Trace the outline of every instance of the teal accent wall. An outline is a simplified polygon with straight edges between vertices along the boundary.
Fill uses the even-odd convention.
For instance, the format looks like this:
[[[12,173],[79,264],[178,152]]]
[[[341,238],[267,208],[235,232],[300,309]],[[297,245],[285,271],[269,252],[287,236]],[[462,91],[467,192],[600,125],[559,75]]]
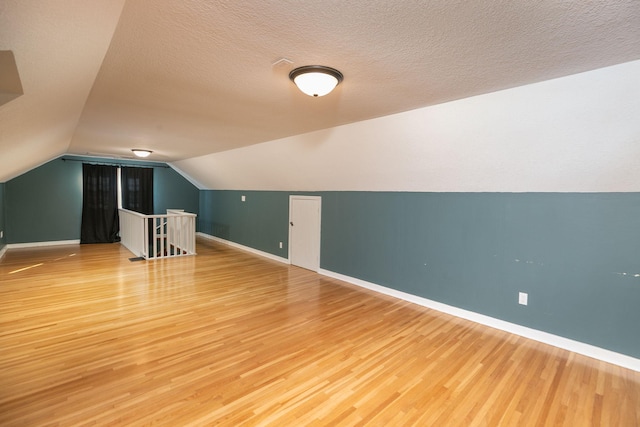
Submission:
[[[82,209],[82,161],[76,160],[84,160],[90,163],[116,163],[111,159],[105,159],[76,157],[66,161],[62,157],[51,161],[5,183],[5,195],[6,211],[5,218],[7,243],[23,243],[64,240],[76,240],[80,238],[81,213]],[[179,208],[198,214],[199,190],[179,174],[169,167],[154,167],[154,212],[163,213],[168,208]],[[139,166],[142,164],[132,161],[117,161],[118,164]]]
[[[493,317],[640,358],[640,342],[637,338],[637,326],[640,322],[640,259],[640,194],[482,193],[328,193],[323,195],[321,264],[322,268]],[[518,291],[529,293],[529,305],[525,307],[517,304]]]
[[[184,209],[185,211],[197,214],[199,209],[199,194],[200,190],[172,168],[154,168],[154,212],[158,214],[165,213],[167,209]]]
[[[321,268],[517,324],[640,358],[640,341],[637,336],[640,314],[640,193],[415,193],[393,192],[321,192],[313,194],[322,196]],[[201,191],[201,231],[287,258],[287,250],[277,250],[277,241],[288,241],[288,195],[303,193],[222,191]],[[519,291],[529,293],[529,306],[517,305]],[[239,200],[242,193],[248,197],[244,204]]]
[[[6,204],[5,199],[5,183],[0,183],[0,230],[3,231],[3,237],[0,237],[0,251],[6,244],[6,231],[5,212],[5,208]]]
[[[288,258],[288,224],[289,194],[284,192],[254,191],[224,191],[202,190],[200,197],[200,213],[198,225],[199,231],[285,258]],[[241,195],[245,195],[245,203],[241,199]],[[283,248],[278,247],[282,240]]]
[[[79,239],[82,203],[82,162],[64,162],[60,159],[55,159],[11,180],[6,183],[6,209],[7,243],[22,243]]]

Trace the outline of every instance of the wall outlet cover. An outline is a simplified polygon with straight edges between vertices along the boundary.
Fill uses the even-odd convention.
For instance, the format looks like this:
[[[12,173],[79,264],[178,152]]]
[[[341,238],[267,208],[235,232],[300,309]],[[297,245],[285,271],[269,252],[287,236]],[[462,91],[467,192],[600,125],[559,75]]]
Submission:
[[[524,305],[528,305],[528,294],[523,292],[519,292],[518,300],[519,304]]]

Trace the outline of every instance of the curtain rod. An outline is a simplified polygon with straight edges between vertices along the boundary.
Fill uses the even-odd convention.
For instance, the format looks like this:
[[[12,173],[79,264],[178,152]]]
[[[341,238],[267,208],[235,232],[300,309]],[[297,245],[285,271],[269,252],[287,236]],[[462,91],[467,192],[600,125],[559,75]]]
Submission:
[[[131,164],[114,162],[100,162],[102,161],[93,162],[95,161],[77,159],[65,158],[60,158],[64,162],[68,161],[79,162],[95,165],[119,166],[130,167],[136,167],[159,168],[171,168],[167,165],[149,164],[140,164],[136,162],[135,164]]]

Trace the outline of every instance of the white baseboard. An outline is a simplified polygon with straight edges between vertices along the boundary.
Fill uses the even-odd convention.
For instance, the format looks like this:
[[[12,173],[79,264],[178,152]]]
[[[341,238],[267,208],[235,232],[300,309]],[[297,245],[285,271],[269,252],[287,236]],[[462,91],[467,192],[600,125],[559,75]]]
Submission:
[[[431,300],[421,297],[330,271],[322,269],[318,273],[377,292],[394,297],[445,313],[527,338],[612,364],[640,372],[640,359],[615,352],[577,341],[519,325]]]
[[[602,361],[640,372],[640,359],[629,356],[577,341],[512,323],[431,300],[411,294],[320,268],[319,274],[346,282],[377,292],[397,298],[461,318],[547,344]],[[260,256],[286,264],[291,264],[288,259],[204,233],[198,231],[197,235],[203,238],[211,240]],[[67,240],[63,241],[56,241],[8,244],[0,249],[0,259],[10,249],[79,244],[80,240]]]
[[[2,258],[6,252],[8,248],[7,244],[6,246],[5,244],[1,249],[0,247],[0,259],[2,259]]]
[[[196,235],[202,237],[206,239],[212,240],[238,249],[258,255],[263,257],[283,263],[290,264],[290,262],[288,259],[262,251],[249,247],[240,244],[224,239],[201,232],[197,232]]]
[[[8,249],[27,248],[44,247],[48,246],[71,245],[80,244],[80,239],[76,240],[68,240],[54,241],[38,242],[7,244]]]
[[[640,359],[584,343],[498,319],[438,302],[397,290],[320,268],[317,273],[365,288],[372,291],[387,295],[477,323],[570,351],[579,354],[636,371],[640,373]],[[284,263],[290,264],[288,259],[280,257],[204,233],[198,232],[197,235],[258,255]]]

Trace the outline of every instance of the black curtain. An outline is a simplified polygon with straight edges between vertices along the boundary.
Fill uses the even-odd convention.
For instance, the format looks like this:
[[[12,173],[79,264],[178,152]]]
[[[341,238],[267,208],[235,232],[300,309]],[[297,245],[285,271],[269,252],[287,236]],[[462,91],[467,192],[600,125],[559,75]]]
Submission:
[[[117,170],[115,166],[83,164],[83,203],[81,229],[81,243],[111,243],[119,241],[119,221],[117,205]]]
[[[122,208],[148,215],[154,214],[153,197],[153,168],[122,167],[121,172],[122,200]]]

